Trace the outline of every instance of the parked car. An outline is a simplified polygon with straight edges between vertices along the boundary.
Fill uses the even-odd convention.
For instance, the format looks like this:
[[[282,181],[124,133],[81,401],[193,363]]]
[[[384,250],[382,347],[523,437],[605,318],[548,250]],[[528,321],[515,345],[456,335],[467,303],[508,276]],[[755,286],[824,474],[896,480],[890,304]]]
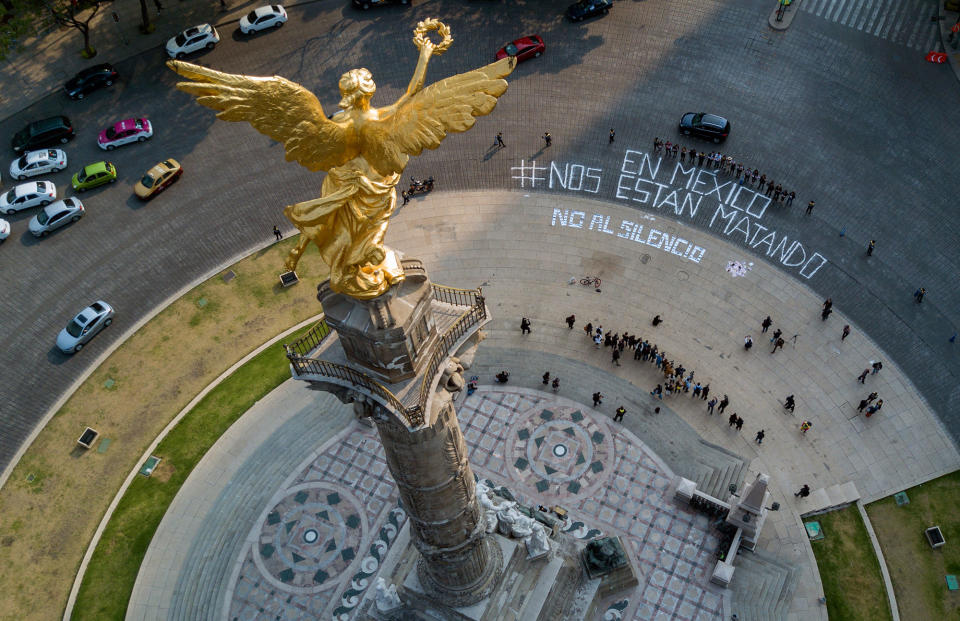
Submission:
[[[153,197],[178,179],[182,175],[183,170],[180,164],[175,160],[171,158],[157,164],[147,171],[143,177],[134,187],[135,194],[142,200],[147,200]]]
[[[0,219],[0,244],[2,244],[9,236],[11,229],[9,222],[3,219]]]
[[[219,32],[211,25],[205,23],[194,27],[188,28],[169,40],[166,45],[166,51],[170,58],[180,59],[189,54],[204,49],[211,50],[220,40]]]
[[[136,142],[143,142],[153,137],[153,130],[152,123],[146,118],[132,118],[120,121],[100,132],[98,136],[98,146],[105,150],[112,150],[119,146]]]
[[[730,132],[731,126],[728,120],[720,116],[706,113],[696,113],[688,112],[683,115],[679,123],[679,131],[685,135],[693,135],[709,139],[715,143],[719,143],[725,140]]]
[[[72,185],[75,191],[82,192],[109,183],[114,183],[117,178],[117,173],[114,165],[111,162],[101,161],[86,166],[80,171],[74,174],[72,178]]]
[[[46,206],[28,222],[29,232],[36,237],[45,237],[50,232],[68,224],[79,220],[85,213],[84,207],[80,200],[74,197],[69,197]]]
[[[248,34],[272,28],[280,28],[288,19],[285,9],[280,5],[266,5],[255,9],[240,19],[239,25],[240,29],[243,34]]]
[[[86,94],[100,88],[111,86],[119,75],[112,65],[106,63],[102,63],[81,71],[65,83],[64,88],[67,95],[72,99],[78,100],[83,99]]]
[[[522,62],[531,58],[538,57],[545,51],[545,46],[542,38],[538,35],[531,35],[517,39],[512,42],[505,45],[496,52],[495,57],[498,61],[508,56],[516,57],[518,62]]]
[[[73,127],[68,117],[61,115],[30,123],[23,129],[15,134],[12,140],[12,147],[15,152],[19,153],[27,150],[38,149],[58,144],[65,144],[71,140],[75,134]]]
[[[46,206],[56,199],[57,194],[55,185],[47,180],[20,184],[11,189],[0,197],[0,212],[11,216],[15,212],[38,206]]]
[[[115,313],[114,308],[103,300],[98,300],[78,313],[57,336],[56,345],[63,353],[70,354],[78,352],[100,331],[111,324]]]
[[[351,0],[354,6],[363,10],[367,10],[372,6],[382,6],[394,3],[398,3],[402,5],[407,5],[410,0]]]
[[[49,149],[45,150],[32,151],[25,154],[11,163],[9,171],[12,178],[19,180],[23,180],[30,177],[63,170],[67,165],[67,157],[65,151],[58,149]]]
[[[612,0],[582,0],[569,6],[566,12],[568,19],[575,22],[598,15],[606,15],[613,6]]]

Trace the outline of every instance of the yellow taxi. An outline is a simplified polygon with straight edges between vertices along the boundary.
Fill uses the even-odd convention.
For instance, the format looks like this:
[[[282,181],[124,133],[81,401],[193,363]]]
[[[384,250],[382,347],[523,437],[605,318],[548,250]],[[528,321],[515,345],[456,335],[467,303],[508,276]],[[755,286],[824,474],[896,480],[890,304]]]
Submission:
[[[134,186],[134,192],[141,200],[148,200],[164,190],[181,176],[183,172],[182,166],[175,160],[171,158],[163,161],[157,164],[147,171],[140,181]]]

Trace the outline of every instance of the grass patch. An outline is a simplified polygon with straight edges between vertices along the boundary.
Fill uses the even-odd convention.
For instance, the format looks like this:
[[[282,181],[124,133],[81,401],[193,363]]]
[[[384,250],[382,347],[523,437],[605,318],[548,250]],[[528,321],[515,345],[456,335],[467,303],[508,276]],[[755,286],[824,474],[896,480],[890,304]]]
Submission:
[[[960,591],[948,591],[945,579],[946,574],[960,575],[960,470],[906,490],[910,503],[899,507],[892,496],[876,501],[866,507],[889,569],[902,619],[915,619],[960,620]],[[935,525],[940,527],[947,544],[935,550],[931,548],[924,534],[924,529]]]
[[[153,535],[167,509],[183,483],[206,452],[233,423],[257,401],[290,377],[289,367],[281,345],[277,344],[260,353],[236,371],[208,394],[181,421],[160,444],[154,454],[164,460],[151,477],[137,477],[126,491],[103,534],[84,577],[72,617],[78,620],[122,619],[125,615],[128,603],[139,569]],[[308,328],[286,339],[292,341],[306,332]]]
[[[879,564],[870,541],[867,531],[856,506],[852,505],[844,509],[817,516],[809,520],[820,522],[825,538],[811,543],[817,562],[824,590],[830,621],[873,621],[892,618],[890,612]]]
[[[258,345],[320,311],[313,283],[324,279],[326,271],[315,250],[308,252],[297,269],[303,283],[286,289],[280,287],[277,276],[296,237],[292,237],[249,256],[228,268],[238,276],[225,283],[219,274],[191,290],[152,319],[112,353],[86,380],[36,437],[0,493],[0,620],[47,620],[61,617],[77,570],[92,535],[117,490],[149,444],[187,403],[215,378]],[[106,452],[78,449],[76,440],[87,425],[112,442]],[[187,456],[171,452],[170,483],[189,472]],[[96,340],[78,356],[93,355],[97,349]],[[120,314],[110,330],[121,329],[125,320]],[[223,422],[215,417],[205,423],[215,428]],[[126,543],[119,539],[110,543],[120,548]],[[190,325],[195,313],[203,317]],[[201,298],[208,301],[202,308],[197,303]]]

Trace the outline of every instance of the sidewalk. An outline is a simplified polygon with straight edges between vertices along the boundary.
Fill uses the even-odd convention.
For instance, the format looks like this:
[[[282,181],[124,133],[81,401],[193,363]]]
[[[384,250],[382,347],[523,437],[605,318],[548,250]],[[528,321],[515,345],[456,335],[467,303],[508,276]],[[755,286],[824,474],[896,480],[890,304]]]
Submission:
[[[83,46],[82,34],[74,28],[58,28],[38,38],[32,37],[22,42],[22,50],[9,56],[0,68],[0,80],[6,87],[0,91],[0,119],[6,119],[47,95],[61,89],[64,82],[85,67],[104,62],[115,64],[148,50],[157,48],[158,61],[166,56],[159,48],[170,38],[185,28],[201,23],[210,22],[217,26],[236,21],[251,9],[264,3],[258,0],[227,0],[227,11],[221,10],[215,0],[164,0],[164,11],[158,12],[152,0],[147,1],[151,22],[155,25],[155,31],[145,36],[139,32],[140,18],[140,0],[115,0],[103,3],[90,25],[91,44],[98,52],[93,59],[83,59],[79,53]],[[115,12],[120,17],[119,23],[114,23],[111,16]]]

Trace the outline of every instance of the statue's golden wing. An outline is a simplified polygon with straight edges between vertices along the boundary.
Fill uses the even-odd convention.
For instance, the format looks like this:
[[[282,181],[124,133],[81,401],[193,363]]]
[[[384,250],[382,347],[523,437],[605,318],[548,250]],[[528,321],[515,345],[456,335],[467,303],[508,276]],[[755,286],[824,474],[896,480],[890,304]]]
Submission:
[[[463,132],[475,125],[475,117],[489,114],[495,106],[499,97],[506,91],[508,84],[503,78],[512,72],[516,64],[516,58],[509,57],[473,71],[453,76],[430,85],[409,98],[391,116],[362,124],[360,132],[361,149],[366,160],[383,176],[403,170],[409,156],[419,155],[424,148],[436,149],[449,132]]]
[[[282,77],[256,77],[224,73],[181,61],[172,60],[167,62],[168,66],[179,74],[194,81],[178,83],[176,88],[196,96],[198,103],[218,111],[217,118],[229,121],[248,121],[256,130],[285,145],[287,161],[295,161],[312,171],[326,170],[343,164],[357,155],[358,149],[351,128],[352,122],[340,123],[327,119],[317,98],[305,88]]]

